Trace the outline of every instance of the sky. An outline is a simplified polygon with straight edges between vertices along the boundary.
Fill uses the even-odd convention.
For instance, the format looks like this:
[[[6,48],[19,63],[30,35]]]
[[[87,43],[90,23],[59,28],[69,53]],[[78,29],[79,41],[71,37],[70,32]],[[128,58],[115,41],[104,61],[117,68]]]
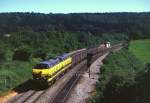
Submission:
[[[103,12],[146,12],[150,11],[150,0],[0,0],[0,12],[31,12],[48,13],[78,13],[87,12],[91,13]]]

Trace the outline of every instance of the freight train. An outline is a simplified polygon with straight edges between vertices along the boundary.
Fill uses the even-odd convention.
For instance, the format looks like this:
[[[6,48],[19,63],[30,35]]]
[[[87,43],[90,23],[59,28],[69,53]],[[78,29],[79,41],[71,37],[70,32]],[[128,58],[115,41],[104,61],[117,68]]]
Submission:
[[[33,79],[37,81],[46,83],[51,84],[52,84],[63,75],[71,68],[71,66],[73,67],[74,66],[80,62],[87,58],[87,54],[90,53],[94,54],[92,55],[100,54],[99,56],[103,54],[105,51],[106,53],[106,51],[108,47],[109,49],[108,44],[101,44],[100,46],[86,49],[86,48],[75,51],[70,53],[66,53],[60,56],[58,56],[53,59],[47,60],[48,61],[43,61],[34,66],[34,68],[32,70]]]

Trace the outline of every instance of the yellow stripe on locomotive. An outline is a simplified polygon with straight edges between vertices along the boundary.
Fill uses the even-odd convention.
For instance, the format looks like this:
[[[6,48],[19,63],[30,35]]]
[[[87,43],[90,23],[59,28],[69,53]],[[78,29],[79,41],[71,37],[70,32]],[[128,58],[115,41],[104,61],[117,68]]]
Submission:
[[[50,82],[56,78],[58,76],[68,69],[72,62],[72,58],[70,57],[66,54],[64,54],[64,55],[56,57],[57,58],[48,61],[44,61],[36,65],[32,70],[33,78],[37,80],[42,81]]]

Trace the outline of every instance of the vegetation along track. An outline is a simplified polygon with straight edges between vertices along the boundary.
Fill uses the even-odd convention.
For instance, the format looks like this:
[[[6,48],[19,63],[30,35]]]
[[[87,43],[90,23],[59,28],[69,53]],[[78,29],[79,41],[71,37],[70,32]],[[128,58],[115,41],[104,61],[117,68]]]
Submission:
[[[87,60],[85,59],[83,60],[79,63],[73,67],[72,68],[70,71],[65,74],[65,76],[64,76],[57,81],[50,87],[48,89],[36,91],[37,90],[30,90],[24,93],[19,94],[14,97],[8,101],[6,102],[9,103],[64,103],[71,90],[76,84],[78,80],[79,80],[81,75],[80,74],[87,69]],[[96,59],[96,58],[101,56],[106,53],[103,52],[101,53],[100,53],[94,56],[95,61]],[[112,49],[116,49],[121,47],[122,45],[118,44],[120,45],[117,45],[113,47],[112,48]]]

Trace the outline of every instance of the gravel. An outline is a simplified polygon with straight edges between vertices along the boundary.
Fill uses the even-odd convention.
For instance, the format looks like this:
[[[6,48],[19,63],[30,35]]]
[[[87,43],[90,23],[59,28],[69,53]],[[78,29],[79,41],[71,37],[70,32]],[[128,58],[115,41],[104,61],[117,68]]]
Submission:
[[[90,69],[90,78],[89,76],[89,72],[88,72],[89,70],[83,73],[81,78],[77,84],[72,90],[66,101],[66,103],[84,103],[88,102],[90,97],[95,93],[95,86],[97,81],[98,81],[100,70],[101,64],[102,66],[102,60],[109,54],[107,53],[97,59],[91,66]]]

